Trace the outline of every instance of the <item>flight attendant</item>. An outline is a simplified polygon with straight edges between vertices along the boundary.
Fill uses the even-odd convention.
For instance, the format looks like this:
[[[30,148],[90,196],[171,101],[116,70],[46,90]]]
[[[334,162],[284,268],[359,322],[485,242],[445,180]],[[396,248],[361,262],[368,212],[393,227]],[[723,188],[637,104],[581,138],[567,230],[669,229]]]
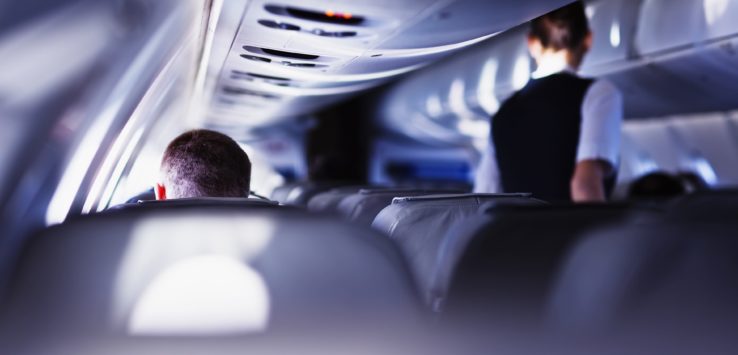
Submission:
[[[607,200],[607,180],[613,181],[618,161],[621,122],[623,118],[623,100],[618,90],[606,80],[594,80],[578,76],[577,71],[592,44],[592,37],[583,3],[575,2],[532,21],[528,42],[529,50],[538,67],[526,86],[506,101],[492,119],[491,141],[482,159],[475,182],[475,191],[492,193],[505,192],[532,192],[535,197],[551,201],[602,202]]]

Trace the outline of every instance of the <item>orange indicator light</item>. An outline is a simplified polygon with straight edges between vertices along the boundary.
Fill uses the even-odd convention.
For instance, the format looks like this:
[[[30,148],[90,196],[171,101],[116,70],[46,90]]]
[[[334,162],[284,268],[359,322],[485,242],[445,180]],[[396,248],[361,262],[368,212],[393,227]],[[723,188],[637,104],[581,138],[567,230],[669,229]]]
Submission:
[[[327,10],[326,10],[324,14],[328,17],[332,17],[330,18],[337,17],[342,18],[346,20],[349,20],[353,18],[352,14],[348,12],[345,13],[337,12],[331,9]]]

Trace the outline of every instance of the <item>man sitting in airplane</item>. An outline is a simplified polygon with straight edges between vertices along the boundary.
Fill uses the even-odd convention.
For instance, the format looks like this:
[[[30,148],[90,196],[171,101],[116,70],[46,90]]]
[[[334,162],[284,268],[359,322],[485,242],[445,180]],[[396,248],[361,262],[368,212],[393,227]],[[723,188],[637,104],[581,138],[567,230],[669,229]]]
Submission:
[[[245,198],[249,196],[250,186],[251,163],[247,155],[234,140],[223,134],[209,130],[200,129],[186,132],[174,139],[166,149],[161,164],[161,182],[155,187],[157,200],[170,199],[206,197],[240,197]]]
[[[529,50],[538,66],[527,85],[506,101],[492,119],[491,141],[482,159],[476,180],[475,192],[532,192],[536,197],[552,201],[603,202],[607,197],[606,180],[614,180],[620,141],[620,127],[623,116],[623,102],[621,94],[612,84],[602,79],[596,80],[579,77],[576,73],[592,44],[592,37],[583,3],[575,2],[532,21],[528,42]]]

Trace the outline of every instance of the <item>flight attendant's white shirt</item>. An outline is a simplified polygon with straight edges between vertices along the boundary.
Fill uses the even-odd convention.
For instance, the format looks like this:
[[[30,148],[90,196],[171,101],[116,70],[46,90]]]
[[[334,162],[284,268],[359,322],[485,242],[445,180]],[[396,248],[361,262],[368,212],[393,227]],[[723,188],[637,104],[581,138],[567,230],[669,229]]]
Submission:
[[[608,162],[616,169],[618,165],[620,145],[621,127],[623,119],[623,100],[622,95],[614,85],[607,80],[597,79],[589,88],[583,101],[581,110],[582,120],[577,155],[577,162],[588,160],[603,160]],[[486,149],[483,153],[477,172],[474,187],[474,193],[499,193],[503,192],[493,144],[490,139]],[[570,67],[560,68],[542,67],[531,75],[535,78],[540,78],[563,71],[575,73]]]

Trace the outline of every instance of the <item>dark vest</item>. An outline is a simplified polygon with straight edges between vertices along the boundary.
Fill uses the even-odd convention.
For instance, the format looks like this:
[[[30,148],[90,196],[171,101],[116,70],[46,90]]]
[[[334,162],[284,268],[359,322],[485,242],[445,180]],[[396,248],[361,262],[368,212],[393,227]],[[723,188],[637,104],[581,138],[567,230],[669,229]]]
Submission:
[[[535,197],[550,201],[571,201],[570,183],[574,172],[582,118],[581,111],[584,98],[593,80],[580,78],[570,73],[560,73],[532,80],[503,104],[492,120],[492,138],[495,148],[503,192],[531,192]]]

